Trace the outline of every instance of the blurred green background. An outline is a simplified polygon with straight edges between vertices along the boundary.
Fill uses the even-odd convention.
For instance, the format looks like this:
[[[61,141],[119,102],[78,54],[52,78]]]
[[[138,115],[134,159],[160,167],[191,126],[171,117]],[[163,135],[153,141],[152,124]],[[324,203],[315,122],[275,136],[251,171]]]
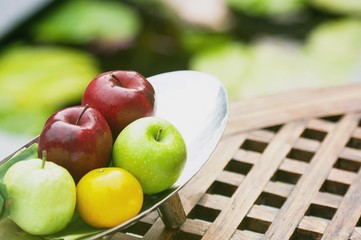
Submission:
[[[222,81],[228,92],[230,100],[249,98],[304,88],[334,86],[361,81],[361,0],[355,0],[118,0],[77,0],[67,1],[44,1],[44,4],[15,24],[0,39],[0,131],[11,135],[31,137],[38,135],[49,115],[60,108],[78,104],[87,83],[96,75],[105,71],[120,69],[128,69],[138,71],[146,77],[164,72],[188,69],[207,72],[216,76]],[[2,6],[3,11],[11,11]]]

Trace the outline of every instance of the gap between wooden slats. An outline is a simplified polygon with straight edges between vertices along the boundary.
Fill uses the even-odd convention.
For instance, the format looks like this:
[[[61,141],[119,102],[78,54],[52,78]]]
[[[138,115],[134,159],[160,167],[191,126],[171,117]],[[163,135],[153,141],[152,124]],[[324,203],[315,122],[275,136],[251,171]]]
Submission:
[[[304,215],[313,199],[329,174],[339,154],[348,141],[354,130],[357,126],[359,119],[359,115],[349,114],[342,118],[333,131],[328,134],[322,143],[320,147],[312,159],[307,169],[297,183],[295,187],[270,226],[262,239],[269,240],[289,239]]]
[[[262,191],[264,187],[277,169],[279,165],[292,147],[304,129],[306,125],[304,121],[300,122],[295,122],[284,125],[265,149],[261,158],[252,168],[243,181],[234,193],[221,212],[210,226],[202,239],[213,240],[226,239],[230,239],[240,223]]]

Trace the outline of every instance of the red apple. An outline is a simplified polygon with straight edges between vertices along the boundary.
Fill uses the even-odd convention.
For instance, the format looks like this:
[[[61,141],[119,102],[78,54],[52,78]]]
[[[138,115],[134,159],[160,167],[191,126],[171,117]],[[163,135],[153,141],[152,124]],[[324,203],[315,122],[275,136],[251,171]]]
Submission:
[[[42,153],[45,149],[47,153],[47,159],[62,166],[68,170],[77,183],[83,175],[91,170],[96,168],[109,166],[111,157],[113,140],[111,131],[109,125],[99,111],[86,105],[87,106],[75,106],[66,108],[55,113],[47,120],[38,140],[38,152],[39,158],[42,158]]]
[[[154,88],[146,78],[137,72],[133,71],[124,71],[118,70],[103,73],[95,77],[89,84],[85,90],[82,99],[82,105],[86,104],[100,111],[107,121],[113,133],[113,139],[115,139],[121,131],[130,123],[139,118],[153,115],[154,111],[155,93]]]

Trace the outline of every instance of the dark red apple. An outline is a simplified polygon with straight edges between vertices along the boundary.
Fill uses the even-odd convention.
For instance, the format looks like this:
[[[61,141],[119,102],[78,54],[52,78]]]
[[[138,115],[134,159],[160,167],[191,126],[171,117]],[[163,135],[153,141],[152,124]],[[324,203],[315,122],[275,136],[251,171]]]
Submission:
[[[63,109],[51,115],[46,122],[38,140],[38,152],[39,158],[42,158],[43,151],[46,150],[47,156],[47,160],[57,163],[67,169],[77,183],[81,177],[91,170],[96,168],[109,166],[110,164],[113,143],[112,134],[109,126],[105,119],[99,111],[86,105],[87,106],[75,106]]]
[[[85,90],[82,99],[82,105],[86,104],[100,111],[107,121],[112,131],[114,140],[123,129],[130,123],[139,118],[153,115],[155,102],[155,92],[153,87],[149,81],[143,76],[137,72],[133,71],[125,71],[118,70],[114,71],[106,72],[95,77],[89,84]]]

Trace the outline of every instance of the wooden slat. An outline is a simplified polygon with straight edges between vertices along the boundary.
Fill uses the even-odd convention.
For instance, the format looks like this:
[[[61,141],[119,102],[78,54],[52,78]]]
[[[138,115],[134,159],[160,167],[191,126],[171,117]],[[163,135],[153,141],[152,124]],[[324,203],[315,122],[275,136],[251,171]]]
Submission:
[[[318,192],[314,199],[313,198],[312,203],[332,208],[337,209],[340,204],[342,200],[342,196],[337,195],[329,193],[323,192]]]
[[[230,239],[231,240],[257,240],[261,239],[262,235],[262,234],[250,231],[244,230],[246,231],[236,230],[235,232]]]
[[[230,118],[228,122],[229,127],[226,132],[234,133],[276,125],[304,118],[311,118],[332,115],[342,114],[346,112],[350,113],[361,110],[361,104],[353,104],[361,101],[361,84],[355,85],[320,89],[291,92],[274,96],[269,96],[257,99],[238,101],[230,105]]]
[[[255,165],[253,167],[244,180],[235,192],[227,205],[211,225],[205,234],[202,239],[216,240],[223,239],[229,239],[237,228],[243,218],[247,213],[277,168],[305,127],[305,122],[297,122],[295,123],[291,123],[284,126],[273,139],[265,150],[260,161]]]
[[[313,129],[324,132],[330,132],[334,127],[334,123],[332,123],[328,121],[321,119],[314,118],[309,121],[307,125],[307,128]]]
[[[240,184],[243,180],[244,179],[244,175],[239,174],[234,172],[226,171],[222,171],[218,176],[216,180],[219,181],[236,186]]]
[[[275,135],[274,133],[269,131],[264,130],[260,129],[262,130],[256,130],[252,131],[247,134],[247,138],[250,139],[263,142],[268,142],[272,140],[272,139]]]
[[[338,169],[332,169],[327,179],[331,181],[332,181],[348,185],[352,185],[351,184],[354,180],[356,177],[356,173],[350,172],[351,171],[346,171]]]
[[[261,157],[261,154],[256,152],[248,151],[243,149],[239,149],[233,156],[232,159],[238,160],[246,163],[253,164],[257,163]]]
[[[247,213],[247,217],[250,217],[256,219],[262,220],[268,222],[272,222],[274,219],[279,209],[267,206],[261,205],[254,205],[250,210],[248,214]]]
[[[307,139],[301,138],[299,139],[298,139],[294,147],[298,149],[314,152],[319,148],[321,142],[314,140]]]
[[[331,169],[331,171],[327,179],[331,181],[337,182],[350,185],[356,176],[356,174],[352,172],[338,169]],[[308,164],[304,162],[290,159],[285,159],[283,163],[281,165],[279,169],[291,173],[295,173],[301,175],[308,169]]]
[[[175,229],[166,228],[161,219],[158,219],[153,225],[149,231],[144,235],[143,239],[151,239],[168,240],[173,238],[173,237],[176,233]]]
[[[302,176],[274,220],[262,239],[272,239],[277,240],[290,238],[298,224],[301,220],[309,206],[312,200],[316,195],[321,186],[328,175],[339,153],[345,145],[358,123],[359,116],[350,114],[345,116],[333,131],[329,133],[312,159],[306,172]]]
[[[145,223],[152,224],[159,218],[159,214],[156,212],[158,211],[154,211],[152,212],[140,220],[140,221]]]
[[[208,228],[210,224],[210,223],[203,221],[197,220],[187,219],[185,223],[181,226],[180,230],[184,232],[190,233],[195,235],[199,235],[200,236],[204,234]]]
[[[282,197],[287,198],[294,186],[294,185],[286,183],[280,182],[275,182],[269,181],[271,182],[268,182],[264,189],[264,192],[266,192],[274,194]]]
[[[356,129],[355,130],[352,136],[353,137],[360,139],[361,139],[361,128],[360,127]]]
[[[350,238],[352,240],[357,240],[361,239],[361,227],[356,227],[353,232]]]
[[[110,240],[141,240],[142,238],[143,237],[135,236],[134,236],[126,234],[119,232],[117,233],[110,238]],[[99,240],[101,239],[103,238],[99,238]]]
[[[234,101],[230,104],[230,112],[235,112],[241,115],[246,115],[253,112],[263,111],[269,109],[273,109],[277,108],[281,105],[286,105],[297,106],[301,104],[305,104],[313,106],[313,104],[308,102],[313,102],[317,99],[325,100],[324,101],[325,104],[320,105],[328,105],[329,100],[337,99],[341,102],[346,104],[346,106],[350,105],[354,103],[354,99],[358,99],[361,88],[361,84],[353,84],[349,85],[315,89],[305,89],[292,91],[279,94],[272,95],[249,99],[242,99]],[[334,115],[327,112],[328,108],[324,111],[321,111],[323,116],[330,115]],[[341,114],[348,112],[347,110],[355,108],[353,107],[342,109]],[[283,122],[288,122],[291,120],[287,119]],[[350,99],[349,101],[345,101],[344,99]],[[273,124],[268,125],[272,126]]]
[[[361,163],[361,150],[359,149],[349,148],[347,147],[343,149],[339,156],[341,158],[348,159],[357,162]]]
[[[283,170],[287,172],[299,174],[301,175],[302,174],[306,171],[308,167],[308,163],[301,161],[300,161],[289,159],[286,158],[282,163],[279,168],[281,170]]]
[[[304,216],[301,221],[299,225],[298,224],[298,229],[305,230],[303,231],[309,232],[313,232],[322,234],[325,230],[328,224],[329,224],[329,220],[317,217],[309,216]],[[284,238],[287,239],[289,238]]]
[[[218,210],[222,210],[226,205],[229,198],[221,195],[214,195],[208,194],[206,193],[201,199],[198,203],[198,204],[203,206],[206,207]]]

